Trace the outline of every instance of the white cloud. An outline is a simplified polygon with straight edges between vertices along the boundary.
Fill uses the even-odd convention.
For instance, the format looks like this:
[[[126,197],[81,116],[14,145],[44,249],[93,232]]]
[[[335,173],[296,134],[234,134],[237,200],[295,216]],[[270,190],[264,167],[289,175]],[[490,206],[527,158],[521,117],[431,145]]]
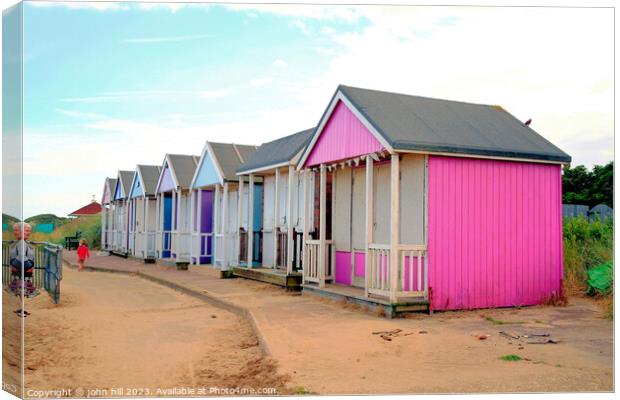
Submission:
[[[489,104],[499,104],[522,121],[533,117],[532,128],[566,151],[572,149],[573,163],[590,165],[605,162],[604,152],[593,151],[581,152],[572,144],[585,136],[596,148],[613,136],[613,12],[601,9],[504,9],[500,8],[478,9],[397,7],[363,7],[370,24],[363,30],[335,35],[332,41],[339,51],[329,60],[329,67],[312,81],[301,81],[287,87],[290,95],[310,109],[321,103],[325,105],[338,84],[342,84],[417,95]]]
[[[82,119],[92,119],[105,118],[105,116],[101,114],[95,113],[90,113],[77,110],[60,109],[56,109],[55,111],[63,115],[64,115],[75,118]]]
[[[61,98],[59,101],[71,103],[93,103],[115,101],[133,101],[137,99],[167,99],[176,96],[197,96],[201,93],[197,92],[180,90],[143,90],[141,91],[121,91],[101,92],[91,96]]]
[[[273,63],[273,65],[279,68],[286,68],[288,65],[284,60],[280,59],[276,59]]]
[[[121,40],[122,43],[152,43],[175,42],[190,41],[214,37],[214,35],[206,34],[202,34],[198,35],[187,35],[179,36],[157,37],[153,37],[131,38]]]
[[[90,9],[100,11],[107,11],[128,10],[129,8],[126,3],[114,2],[106,2],[98,1],[94,2],[80,1],[61,2],[51,1],[29,1],[26,3],[30,6],[43,8],[56,7],[61,7],[71,9]]]
[[[306,25],[306,23],[300,20],[296,20],[291,24],[296,27],[303,33],[308,36],[311,32],[310,28]]]
[[[261,87],[271,85],[273,82],[273,78],[269,77],[264,77],[266,78],[260,78],[254,79],[250,81],[250,85],[253,87]]]
[[[221,89],[205,91],[201,92],[201,97],[207,99],[213,99],[220,98],[228,96],[232,93],[232,89],[228,88],[224,89]]]

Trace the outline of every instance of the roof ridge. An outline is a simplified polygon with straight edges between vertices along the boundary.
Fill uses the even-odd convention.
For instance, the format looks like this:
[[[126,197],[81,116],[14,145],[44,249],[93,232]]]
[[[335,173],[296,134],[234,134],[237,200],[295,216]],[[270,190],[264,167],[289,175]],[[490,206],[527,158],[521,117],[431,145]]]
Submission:
[[[246,162],[245,161],[240,152],[235,143],[231,143],[232,146],[236,153],[238,157],[241,162],[242,163]]]

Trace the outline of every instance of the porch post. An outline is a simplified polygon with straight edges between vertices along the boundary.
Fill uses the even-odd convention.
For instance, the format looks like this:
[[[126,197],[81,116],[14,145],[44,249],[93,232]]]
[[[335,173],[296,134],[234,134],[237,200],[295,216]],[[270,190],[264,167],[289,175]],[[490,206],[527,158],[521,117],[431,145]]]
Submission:
[[[247,233],[248,237],[247,250],[247,255],[248,259],[247,264],[248,267],[252,267],[253,253],[253,228],[254,206],[253,208],[254,200],[254,175],[250,173],[249,178],[248,201],[248,224]]]
[[[319,251],[319,287],[325,287],[325,273],[327,257],[326,246],[326,168],[325,164],[320,164],[320,211],[319,215],[320,223],[319,242],[320,240]]]
[[[160,214],[160,197],[156,192],[155,204],[156,202],[155,227],[155,250],[157,254],[156,254],[159,259],[160,255],[160,247],[159,243],[160,241],[158,237],[159,236],[160,226],[161,217]]]
[[[222,251],[223,255],[222,262],[222,267],[224,270],[228,270],[229,264],[227,248],[228,246],[227,232],[228,228],[228,207],[229,187],[229,183],[225,182],[223,186],[222,213],[221,217],[222,221]]]
[[[218,238],[217,235],[219,231],[219,224],[220,190],[220,185],[216,184],[214,187],[214,195],[213,216],[211,238],[212,236],[212,241],[211,262],[212,266],[216,266],[216,261],[218,242],[222,237]]]
[[[400,181],[399,160],[399,155],[396,153],[391,155],[391,186],[390,209],[390,220],[391,231],[390,236],[391,240],[390,247],[390,302],[395,303],[397,299],[396,293],[398,284],[399,268],[399,256],[398,252],[399,242],[399,224],[400,216],[399,185]]]
[[[308,195],[309,177],[310,171],[306,169],[307,170],[303,170],[303,231],[302,252],[303,257],[302,266],[303,271],[306,271],[308,266],[307,262],[308,258],[306,252],[306,244],[310,237],[309,234],[310,230],[309,223],[309,214],[308,205],[309,207]],[[304,272],[302,275],[302,284],[305,284],[305,279],[306,273]]]
[[[288,180],[287,203],[287,254],[286,265],[287,275],[292,273],[294,251],[293,244],[293,200],[292,198],[294,178],[294,168],[291,164],[288,169]]]
[[[104,250],[106,249],[105,239],[106,233],[106,206],[102,204],[102,212],[101,216],[102,220],[101,227],[101,249]]]
[[[197,252],[196,265],[201,265],[202,245],[202,218],[203,220],[202,206],[204,193],[202,188],[199,188],[196,195],[198,204],[196,208],[197,210],[197,215],[195,219],[197,235],[197,240],[195,244],[199,248],[193,250]],[[207,248],[208,240],[205,236],[205,252],[207,252],[208,246]]]
[[[196,213],[194,212],[196,203],[196,191],[190,189],[190,211],[189,232],[190,250],[189,261],[191,265],[194,257],[194,243],[195,221]]]
[[[370,267],[372,260],[370,252],[370,244],[374,242],[373,221],[373,211],[374,207],[373,200],[373,161],[372,157],[368,156],[366,158],[366,208],[365,217],[366,221],[365,270],[365,294],[368,298],[371,279]]]
[[[149,223],[149,197],[145,195],[144,202],[144,217],[142,227],[143,235],[142,233],[143,255],[145,259],[148,255]]]
[[[280,184],[279,185],[280,177],[280,169],[276,166],[275,175],[274,203],[274,215],[273,238],[274,236],[273,246],[274,268],[278,267],[278,244],[279,236],[278,238],[279,218],[279,204],[280,204],[279,200]]]
[[[243,228],[243,191],[244,187],[243,176],[239,176],[239,187],[237,190],[237,233],[236,231],[237,244],[239,248],[237,254],[237,265],[241,265],[241,248],[241,228]]]

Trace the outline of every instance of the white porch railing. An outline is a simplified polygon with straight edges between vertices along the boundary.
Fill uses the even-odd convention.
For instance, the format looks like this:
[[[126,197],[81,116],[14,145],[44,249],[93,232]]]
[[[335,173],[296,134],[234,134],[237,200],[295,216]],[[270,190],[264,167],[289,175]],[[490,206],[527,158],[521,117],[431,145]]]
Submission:
[[[137,236],[135,231],[130,230],[129,233],[129,250],[128,248],[129,253],[130,253],[135,256],[136,254],[135,250],[136,236]]]
[[[158,258],[165,258],[170,258],[170,255],[164,257],[164,252],[171,252],[171,245],[172,233],[169,229],[165,231],[158,231],[156,234],[156,240],[158,249]]]
[[[202,258],[207,258],[212,257],[214,243],[212,239],[214,234],[210,233],[205,233],[193,232],[192,234],[191,257],[197,265],[201,263],[200,260]]]
[[[324,242],[326,247],[325,252],[324,269],[319,268],[321,264],[320,259],[321,250],[320,252],[321,240],[310,240],[305,243],[304,250],[306,252],[305,259],[305,265],[303,265],[303,275],[304,283],[310,282],[319,284],[320,286],[324,285],[326,280],[333,280],[333,272],[335,264],[335,251],[334,253],[331,239]]]
[[[181,232],[177,231],[173,232],[172,239],[172,251],[176,256],[176,260],[183,262],[189,261],[190,257],[190,244],[191,236],[190,232]]]
[[[395,287],[395,297],[398,298],[427,298],[428,294],[428,268],[427,245],[398,245],[398,271],[396,275],[397,279]],[[369,264],[367,268],[368,280],[368,293],[374,295],[386,297],[390,298],[392,290],[391,257],[391,250],[390,245],[376,244],[369,244]]]
[[[143,247],[141,250],[143,258],[149,258],[156,257],[156,232],[140,232],[141,238],[141,244]]]

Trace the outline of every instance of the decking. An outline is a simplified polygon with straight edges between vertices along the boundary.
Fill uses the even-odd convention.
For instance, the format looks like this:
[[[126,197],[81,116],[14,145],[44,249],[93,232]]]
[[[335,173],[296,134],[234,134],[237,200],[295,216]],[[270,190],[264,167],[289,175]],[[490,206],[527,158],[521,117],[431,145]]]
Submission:
[[[233,273],[235,276],[259,281],[279,286],[291,291],[301,291],[302,273],[294,272],[287,274],[285,270],[269,268],[250,268],[239,266],[237,267],[233,267]]]
[[[334,300],[338,300],[364,307],[374,311],[383,310],[384,315],[391,317],[396,317],[404,313],[413,312],[430,312],[429,302],[422,297],[418,298],[414,298],[398,299],[396,303],[391,303],[388,299],[375,296],[366,297],[363,288],[337,284],[326,283],[324,287],[308,284],[302,285],[304,294],[308,294],[322,297]]]

